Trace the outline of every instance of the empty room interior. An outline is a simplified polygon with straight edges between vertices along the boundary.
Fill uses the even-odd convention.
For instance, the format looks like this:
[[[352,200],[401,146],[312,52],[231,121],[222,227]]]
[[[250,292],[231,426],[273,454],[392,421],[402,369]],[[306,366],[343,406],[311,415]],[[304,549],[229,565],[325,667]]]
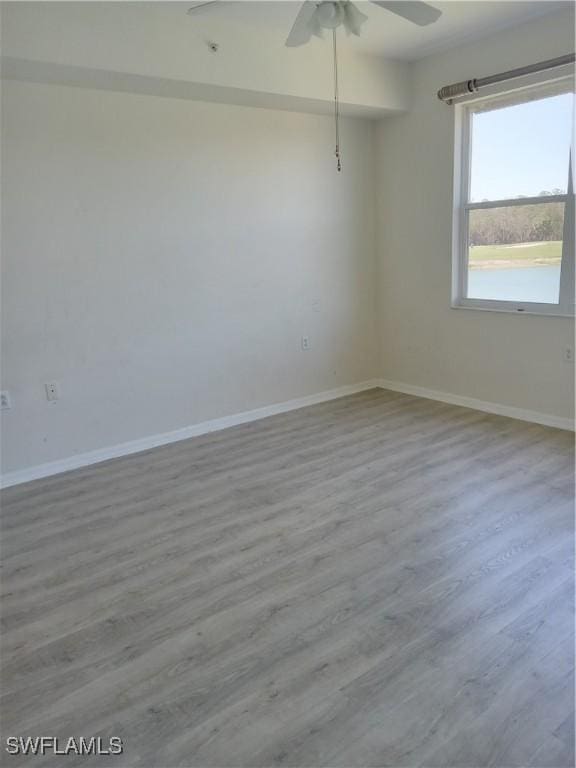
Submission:
[[[131,768],[574,768],[574,110],[575,4],[555,1],[202,1],[177,2],[1,2],[1,594],[0,765]]]

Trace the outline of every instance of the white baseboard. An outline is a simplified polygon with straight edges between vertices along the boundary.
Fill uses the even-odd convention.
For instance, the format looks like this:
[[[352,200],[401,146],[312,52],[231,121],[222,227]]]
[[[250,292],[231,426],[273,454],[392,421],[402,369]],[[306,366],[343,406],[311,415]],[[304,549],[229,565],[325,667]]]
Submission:
[[[381,388],[521,420],[567,430],[574,430],[574,422],[569,419],[439,391],[432,390],[395,381],[374,379],[263,407],[203,422],[170,432],[153,435],[113,446],[76,455],[63,459],[7,473],[0,477],[0,487],[4,488],[50,476],[179,441],[316,404],[375,388]]]
[[[371,380],[356,384],[344,386],[291,400],[191,425],[177,430],[150,436],[109,447],[75,455],[67,458],[6,473],[0,477],[0,487],[4,488],[99,463],[107,460],[148,450],[153,448],[268,417],[312,405],[332,400],[371,389],[378,388],[380,384],[378,380]]]
[[[430,399],[494,414],[529,422],[540,424],[565,430],[574,431],[575,427],[574,421],[570,419],[505,405],[469,397],[429,389],[400,382],[383,379],[377,383],[381,388],[423,398]]]

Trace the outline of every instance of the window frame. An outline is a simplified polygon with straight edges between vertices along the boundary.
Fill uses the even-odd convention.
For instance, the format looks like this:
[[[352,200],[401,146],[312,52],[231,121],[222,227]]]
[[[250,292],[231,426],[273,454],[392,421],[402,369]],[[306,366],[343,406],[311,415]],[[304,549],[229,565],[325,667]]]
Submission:
[[[574,80],[572,74],[553,80],[547,80],[512,90],[496,91],[485,97],[468,99],[455,105],[455,145],[452,250],[452,308],[567,317],[575,317],[574,283],[575,279],[575,218],[572,170],[574,159],[574,147],[568,159],[568,181],[566,194],[503,199],[474,203],[469,201],[472,152],[472,121],[474,113],[491,108],[506,107],[565,93],[574,92]],[[557,304],[490,299],[467,298],[469,247],[469,211],[476,210],[555,202],[565,203],[559,299]]]

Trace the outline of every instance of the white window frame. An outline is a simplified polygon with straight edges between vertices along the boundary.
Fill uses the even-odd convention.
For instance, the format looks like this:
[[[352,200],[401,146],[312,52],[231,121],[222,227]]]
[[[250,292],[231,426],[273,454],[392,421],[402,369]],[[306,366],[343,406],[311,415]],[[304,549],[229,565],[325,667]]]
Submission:
[[[476,203],[470,202],[470,179],[472,148],[472,119],[474,112],[494,106],[511,106],[557,94],[574,92],[574,80],[572,75],[551,81],[540,82],[512,91],[493,92],[487,97],[470,99],[455,106],[455,139],[454,194],[452,248],[452,308],[573,317],[575,313],[574,285],[575,279],[574,253],[575,249],[575,224],[574,193],[572,181],[572,168],[574,161],[574,149],[568,159],[568,185],[566,194],[494,200]],[[469,211],[481,209],[564,201],[565,205],[559,300],[557,304],[467,298]]]

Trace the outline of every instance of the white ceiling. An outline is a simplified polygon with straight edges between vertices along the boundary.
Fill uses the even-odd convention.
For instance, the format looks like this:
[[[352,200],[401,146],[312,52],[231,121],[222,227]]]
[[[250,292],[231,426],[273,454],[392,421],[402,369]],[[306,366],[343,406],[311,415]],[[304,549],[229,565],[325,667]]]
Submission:
[[[341,36],[342,43],[356,51],[403,61],[413,61],[443,50],[490,35],[496,31],[572,6],[573,2],[507,0],[503,2],[495,0],[453,0],[430,3],[442,11],[442,16],[435,24],[422,28],[368,2],[361,0],[356,6],[369,17],[363,27],[361,38]],[[192,30],[205,35],[221,30],[223,23],[235,28],[239,36],[246,25],[260,27],[264,34],[267,28],[276,34],[280,31],[288,33],[298,10],[299,4],[296,0],[232,0],[202,9],[186,19]],[[193,4],[193,0],[186,4],[166,2],[165,13],[180,17]],[[309,45],[322,45],[321,41],[314,37]]]

